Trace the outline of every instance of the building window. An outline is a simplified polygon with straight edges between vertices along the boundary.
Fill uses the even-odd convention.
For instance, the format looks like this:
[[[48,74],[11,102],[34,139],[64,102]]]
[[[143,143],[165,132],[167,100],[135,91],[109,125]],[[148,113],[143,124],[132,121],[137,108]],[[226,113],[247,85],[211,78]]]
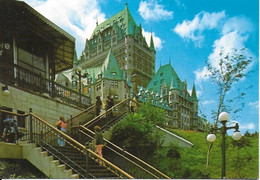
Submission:
[[[99,74],[98,76],[98,80],[102,79],[102,74]]]
[[[155,81],[154,84],[155,87],[157,85],[157,81]]]
[[[88,84],[91,84],[92,82],[92,78],[88,78]]]
[[[110,82],[110,87],[113,88],[114,88],[114,82],[112,82],[114,81]]]
[[[166,89],[163,89],[163,93],[161,94],[166,95]]]
[[[113,37],[112,42],[114,43],[116,41],[116,37]]]
[[[101,89],[101,84],[98,84],[96,87],[96,91],[100,91]]]
[[[161,79],[160,82],[161,85],[164,81],[164,79]]]
[[[160,76],[163,76],[163,73],[160,73]]]
[[[31,50],[20,49],[22,48],[18,47],[18,48],[17,55],[18,61],[18,65],[30,71],[34,72],[38,74],[41,74],[42,77],[45,77],[46,73],[46,71],[44,55],[43,53],[37,53],[37,49],[36,51],[35,49],[36,53],[32,53]]]
[[[72,86],[75,87],[77,86],[77,81],[72,81]]]
[[[117,88],[118,88],[118,82],[114,82],[114,87]]]

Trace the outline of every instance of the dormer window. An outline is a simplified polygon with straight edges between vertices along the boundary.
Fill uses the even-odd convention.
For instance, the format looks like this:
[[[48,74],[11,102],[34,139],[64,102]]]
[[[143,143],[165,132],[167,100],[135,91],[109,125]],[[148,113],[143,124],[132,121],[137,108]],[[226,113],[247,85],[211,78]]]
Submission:
[[[115,79],[116,73],[117,72],[112,72],[113,79],[114,77]]]
[[[99,74],[98,76],[98,80],[102,79],[102,74]]]
[[[164,79],[161,79],[160,82],[161,85],[164,81]]]

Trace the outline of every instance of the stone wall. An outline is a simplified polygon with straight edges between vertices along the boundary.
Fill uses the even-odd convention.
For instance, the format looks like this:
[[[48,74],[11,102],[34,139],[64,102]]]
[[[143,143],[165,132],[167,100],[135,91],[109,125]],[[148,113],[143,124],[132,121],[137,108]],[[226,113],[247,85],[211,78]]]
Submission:
[[[33,113],[35,114],[44,120],[45,120],[51,124],[55,124],[56,120],[60,117],[58,116],[64,116],[66,120],[67,119],[72,115],[74,115],[83,110],[75,107],[76,106],[71,106],[61,102],[58,100],[39,94],[38,94],[31,92],[27,92],[20,89],[9,86],[8,87],[10,94],[9,96],[4,95],[2,88],[5,84],[0,83],[0,106],[3,107],[12,108],[13,113],[18,111],[16,110],[23,111],[28,114],[30,108],[32,108]]]

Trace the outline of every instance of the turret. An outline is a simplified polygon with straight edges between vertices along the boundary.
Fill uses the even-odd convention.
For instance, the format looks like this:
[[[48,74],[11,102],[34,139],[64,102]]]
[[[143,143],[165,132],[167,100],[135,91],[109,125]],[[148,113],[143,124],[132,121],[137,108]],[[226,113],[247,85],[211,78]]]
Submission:
[[[153,36],[151,34],[150,45],[150,50],[154,52],[155,53],[156,53],[153,40]]]

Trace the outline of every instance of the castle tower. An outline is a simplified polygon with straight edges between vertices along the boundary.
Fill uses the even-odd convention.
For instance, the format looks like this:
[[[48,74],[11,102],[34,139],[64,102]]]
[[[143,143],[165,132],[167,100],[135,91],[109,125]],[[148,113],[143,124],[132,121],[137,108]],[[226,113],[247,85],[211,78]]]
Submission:
[[[155,69],[155,56],[156,52],[154,46],[153,37],[151,36],[150,46],[148,46],[145,38],[142,33],[142,28],[141,23],[138,27],[130,12],[126,2],[125,8],[121,11],[116,14],[105,21],[95,25],[97,25],[90,38],[86,40],[85,48],[82,53],[78,61],[74,64],[74,68],[79,66],[83,68],[91,68],[101,66],[110,48],[111,48],[114,55],[121,69],[124,70],[126,79],[131,81],[133,74],[135,78],[136,85],[146,87],[154,75]]]

